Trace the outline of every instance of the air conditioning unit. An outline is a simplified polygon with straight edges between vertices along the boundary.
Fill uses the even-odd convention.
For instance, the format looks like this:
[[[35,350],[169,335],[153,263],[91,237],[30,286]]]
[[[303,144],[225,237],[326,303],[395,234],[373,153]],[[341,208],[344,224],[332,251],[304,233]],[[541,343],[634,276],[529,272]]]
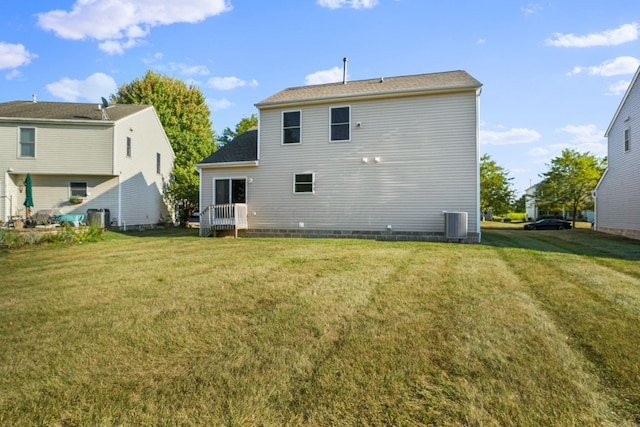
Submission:
[[[445,212],[445,237],[448,239],[467,239],[468,233],[468,212]]]

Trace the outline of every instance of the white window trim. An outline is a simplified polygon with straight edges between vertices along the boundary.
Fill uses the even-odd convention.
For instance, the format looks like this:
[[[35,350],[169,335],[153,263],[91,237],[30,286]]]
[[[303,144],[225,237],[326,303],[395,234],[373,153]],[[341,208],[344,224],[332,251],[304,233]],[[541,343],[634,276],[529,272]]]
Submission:
[[[18,127],[17,144],[17,158],[22,159],[37,159],[37,128],[30,126],[22,126]],[[21,153],[21,143],[22,145],[21,136],[21,129],[34,129],[34,156],[22,156]]]
[[[352,128],[351,124],[352,122],[352,110],[351,105],[335,105],[329,107],[329,142],[333,143],[337,143],[350,142],[352,138]],[[332,137],[332,131],[331,133],[333,122],[332,124],[331,114],[332,110],[338,108],[349,108],[349,113],[348,126],[349,134],[348,139],[333,140]],[[339,124],[345,124],[343,123],[336,123]]]
[[[287,111],[282,111],[281,116],[281,124],[280,128],[281,132],[281,145],[289,146],[290,145],[298,145],[302,144],[302,126],[303,120],[302,110],[285,110]],[[285,143],[284,139],[285,137],[284,117],[285,113],[294,113],[299,112],[299,117],[300,123],[299,127],[300,131],[300,141],[296,143]]]
[[[625,153],[631,151],[631,129],[630,127],[626,127],[623,131],[623,148]],[[628,141],[626,137],[628,132]]]
[[[310,171],[306,172],[297,172],[293,174],[293,194],[298,195],[311,195],[315,194],[315,185],[316,181],[314,172],[308,172]],[[299,175],[311,175],[312,179],[311,184],[311,188],[312,188],[311,192],[297,192],[296,189],[296,177]]]
[[[83,195],[77,195],[80,197],[88,197],[89,193],[89,187],[87,182],[83,181],[69,181],[68,191],[69,193],[69,197],[73,196],[72,189],[72,183],[79,184],[84,184],[85,190]]]
[[[131,137],[127,135],[126,140],[125,153],[125,157],[130,158],[132,158],[132,148],[133,142]]]

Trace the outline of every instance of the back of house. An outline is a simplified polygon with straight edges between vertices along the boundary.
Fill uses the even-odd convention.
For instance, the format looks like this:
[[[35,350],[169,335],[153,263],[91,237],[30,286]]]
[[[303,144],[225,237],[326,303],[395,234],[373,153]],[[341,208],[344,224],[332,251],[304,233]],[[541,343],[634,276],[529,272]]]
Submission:
[[[259,111],[259,129],[238,139],[244,144],[253,137],[255,148],[252,155],[244,149],[244,157],[235,150],[233,141],[198,165],[201,172],[201,207],[229,203],[247,204],[248,222],[246,236],[356,237],[395,240],[448,240],[444,220],[454,214],[456,219],[464,218],[463,233],[452,238],[467,241],[480,241],[479,192],[478,106],[481,84],[464,71],[446,72],[288,88],[256,104]],[[232,151],[237,152],[235,157],[227,155]]]

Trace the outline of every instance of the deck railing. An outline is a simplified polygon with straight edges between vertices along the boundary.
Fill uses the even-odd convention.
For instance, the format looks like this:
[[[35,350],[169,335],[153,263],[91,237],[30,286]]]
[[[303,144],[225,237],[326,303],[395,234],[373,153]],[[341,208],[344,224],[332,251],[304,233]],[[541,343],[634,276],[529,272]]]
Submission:
[[[231,204],[211,205],[206,207],[200,214],[200,229],[199,236],[209,236],[217,231],[228,230],[234,230],[234,234],[236,238],[238,230],[248,228],[248,215],[247,204],[234,203],[236,204]]]

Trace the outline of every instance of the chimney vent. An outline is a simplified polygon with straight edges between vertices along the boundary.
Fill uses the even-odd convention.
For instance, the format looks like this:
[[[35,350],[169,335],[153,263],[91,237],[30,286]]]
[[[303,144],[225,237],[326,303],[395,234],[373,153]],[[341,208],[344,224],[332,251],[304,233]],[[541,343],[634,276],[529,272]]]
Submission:
[[[346,84],[347,82],[347,67],[348,59],[349,58],[345,57],[343,59],[343,84]]]

